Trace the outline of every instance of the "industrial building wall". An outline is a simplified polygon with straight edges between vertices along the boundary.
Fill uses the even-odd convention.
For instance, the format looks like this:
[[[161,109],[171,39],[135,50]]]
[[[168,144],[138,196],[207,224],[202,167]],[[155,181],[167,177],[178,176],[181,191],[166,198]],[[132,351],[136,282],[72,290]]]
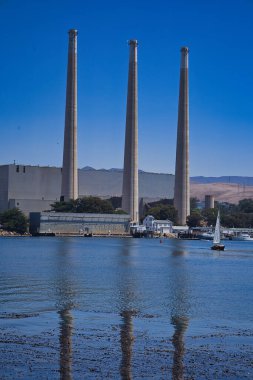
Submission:
[[[9,209],[14,208],[19,208],[24,213],[28,216],[30,212],[46,211],[51,211],[51,204],[55,203],[54,202],[54,200],[47,200],[27,199],[9,199]]]
[[[0,212],[4,211],[8,209],[8,179],[9,165],[2,165],[4,166],[0,166]]]
[[[79,195],[96,195],[104,197],[117,196],[121,196],[122,192],[123,170],[97,170],[93,169],[87,170],[81,169],[83,170],[79,170]],[[140,171],[139,174],[139,198],[146,198],[157,199],[166,198],[173,198],[174,194],[174,175],[170,174],[165,174],[144,172]]]
[[[11,199],[52,200],[60,200],[61,168],[51,167],[39,167],[35,166],[13,165],[9,165],[9,179],[8,198]]]
[[[61,168],[51,167],[28,166],[11,164],[0,166],[0,212],[13,207],[18,207],[26,213],[34,211],[43,211],[48,210],[50,205],[55,201],[60,199],[61,183]],[[123,174],[122,170],[96,170],[92,169],[79,169],[79,196],[91,195],[105,198],[113,196],[121,196]],[[164,198],[173,198],[174,180],[174,175],[140,172],[139,175],[139,197],[149,201]]]
[[[128,233],[129,229],[130,215],[104,214],[72,213],[45,213],[30,213],[30,229],[31,233],[48,234],[52,233],[62,235],[83,235],[91,233],[96,234],[119,235]]]
[[[79,195],[84,196],[91,195],[105,197],[118,196],[122,196],[122,185],[123,171],[98,170],[91,169],[89,170],[82,169],[78,171],[79,177]]]

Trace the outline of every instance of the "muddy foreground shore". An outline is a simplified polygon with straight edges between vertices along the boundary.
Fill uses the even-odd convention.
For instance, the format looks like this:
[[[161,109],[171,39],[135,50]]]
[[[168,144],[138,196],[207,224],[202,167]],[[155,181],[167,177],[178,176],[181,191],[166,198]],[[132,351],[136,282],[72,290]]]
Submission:
[[[91,318],[93,322],[91,327],[74,328],[75,322],[70,314],[63,311],[60,328],[44,329],[42,333],[33,333],[33,327],[29,330],[29,320],[34,321],[39,315],[14,315],[0,314],[0,321],[5,322],[12,320],[15,326],[15,320],[20,326],[24,321],[27,326],[27,333],[19,333],[17,328],[8,327],[1,329],[0,338],[0,379],[106,379],[172,379],[176,380],[187,379],[235,379],[253,379],[252,343],[253,330],[237,330],[222,326],[215,326],[212,333],[197,335],[187,334],[180,325],[176,325],[172,336],[155,336],[140,325],[156,325],[156,315],[140,316],[132,313],[123,315],[120,323],[108,323],[104,329],[99,329],[94,326],[95,313]],[[133,332],[132,323],[140,327]]]

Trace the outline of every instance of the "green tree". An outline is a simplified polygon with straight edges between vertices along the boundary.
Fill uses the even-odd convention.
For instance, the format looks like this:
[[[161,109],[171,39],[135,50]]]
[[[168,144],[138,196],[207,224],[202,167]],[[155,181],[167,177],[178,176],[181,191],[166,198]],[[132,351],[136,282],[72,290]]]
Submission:
[[[156,219],[160,219],[160,207],[158,206],[153,207],[149,208],[147,212],[146,211],[146,215],[151,215]]]
[[[217,209],[209,208],[211,209],[206,209],[202,210],[202,215],[207,222],[207,223],[210,227],[211,225],[214,226],[216,222],[218,210]]]
[[[24,214],[18,208],[14,208],[9,210],[8,210],[0,214],[0,222],[4,230],[16,232],[18,233],[23,234],[27,231],[28,221],[28,220]]]
[[[163,205],[169,205],[173,206],[173,199],[169,199],[165,198],[163,199],[158,200],[160,201],[156,201],[148,203],[148,205],[149,207],[153,207]]]
[[[71,201],[57,201],[52,204],[51,205],[53,211],[60,212],[74,212],[75,205],[75,201],[73,200],[69,200]]]
[[[195,197],[191,197],[190,200],[190,212],[191,212],[196,209],[197,209],[197,204],[199,201],[199,199]]]
[[[78,198],[75,202],[74,212],[81,213],[107,213],[111,214],[115,211],[114,210],[111,203],[107,200],[103,200],[98,197],[89,196],[89,197]]]
[[[98,197],[88,196],[89,197],[84,197],[64,202],[55,202],[55,203],[51,205],[52,209],[57,212],[64,212],[85,213],[110,213],[110,214],[114,213],[114,210],[111,203],[107,200],[103,200]]]
[[[237,212],[238,207],[234,204],[226,202],[220,203],[219,203],[215,201],[215,208],[219,208],[220,209],[221,215],[230,215]]]
[[[125,212],[125,211],[121,209],[118,209],[114,211],[114,214],[127,214],[127,212]]]
[[[253,213],[253,199],[242,199],[244,200],[240,200],[238,205],[238,209],[240,212],[247,213]]]
[[[199,210],[193,210],[193,212],[188,216],[187,217],[187,225],[190,227],[198,227],[202,225],[204,220],[204,219]]]
[[[113,205],[111,206],[115,209],[121,208],[122,201],[122,197],[112,196],[114,197],[109,198],[108,201]]]
[[[175,206],[168,205],[158,204],[154,207],[149,208],[146,212],[146,215],[150,215],[154,216],[155,219],[162,220],[170,220],[174,223],[178,222],[177,221],[177,210],[173,207]]]
[[[149,210],[154,208],[158,206],[160,208],[162,205],[167,206],[173,206],[173,199],[169,199],[165,198],[163,199],[159,199],[161,200],[147,203],[144,204],[144,209],[143,211],[144,215],[151,215],[149,211]]]

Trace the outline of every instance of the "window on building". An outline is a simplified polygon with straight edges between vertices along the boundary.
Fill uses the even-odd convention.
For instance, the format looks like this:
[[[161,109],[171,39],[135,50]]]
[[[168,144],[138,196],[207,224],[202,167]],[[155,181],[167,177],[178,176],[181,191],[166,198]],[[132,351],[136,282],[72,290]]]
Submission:
[[[23,169],[23,173],[27,172],[26,171],[26,167],[24,165]]]
[[[19,165],[17,165],[16,168],[16,172],[19,172]]]

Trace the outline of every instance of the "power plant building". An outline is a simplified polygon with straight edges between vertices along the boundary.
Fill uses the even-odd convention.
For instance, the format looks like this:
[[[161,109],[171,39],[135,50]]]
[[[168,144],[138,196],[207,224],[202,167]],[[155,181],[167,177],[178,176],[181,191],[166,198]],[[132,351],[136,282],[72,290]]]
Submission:
[[[0,212],[16,207],[20,208],[24,213],[45,211],[51,209],[51,204],[60,200],[62,175],[62,169],[58,167],[45,167],[25,165],[10,164],[8,165],[0,165]],[[120,197],[122,193],[123,171],[120,169],[107,170],[103,169],[97,170],[91,168],[78,169],[79,192],[78,196],[98,196],[105,199],[114,196]],[[158,200],[162,198],[173,198],[174,192],[174,174],[152,173],[139,171],[139,196],[144,199],[145,203]]]

